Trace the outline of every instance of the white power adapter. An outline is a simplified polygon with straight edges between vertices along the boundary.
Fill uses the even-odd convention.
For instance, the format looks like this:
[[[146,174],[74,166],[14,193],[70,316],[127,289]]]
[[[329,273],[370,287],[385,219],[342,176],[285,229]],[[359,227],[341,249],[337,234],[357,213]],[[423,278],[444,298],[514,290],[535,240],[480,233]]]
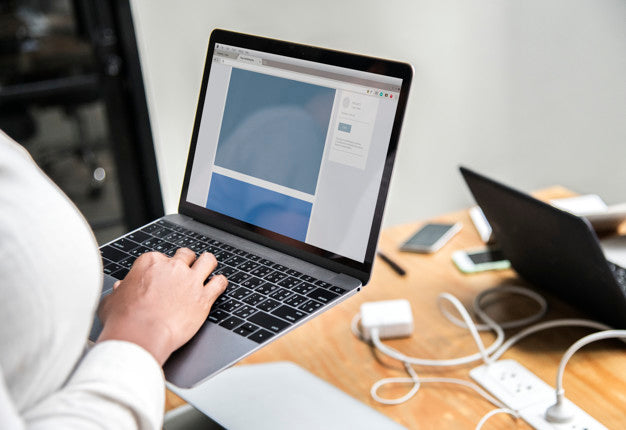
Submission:
[[[361,318],[360,323],[362,336],[366,340],[371,340],[371,331],[376,328],[380,339],[384,339],[406,337],[410,336],[413,330],[413,321],[410,303],[404,299],[393,300],[372,302],[368,302],[361,304],[360,313]]]

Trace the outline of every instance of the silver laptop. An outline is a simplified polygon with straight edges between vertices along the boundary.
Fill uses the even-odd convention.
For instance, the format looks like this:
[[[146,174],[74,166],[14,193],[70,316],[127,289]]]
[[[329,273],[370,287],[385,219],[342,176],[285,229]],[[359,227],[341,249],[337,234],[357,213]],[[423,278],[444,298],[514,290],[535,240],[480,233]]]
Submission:
[[[392,169],[412,75],[411,65],[215,29],[211,34],[178,211],[142,227],[101,247],[105,273],[103,296],[109,293],[115,280],[124,278],[136,257],[153,249],[171,256],[180,247],[187,247],[199,253],[212,252],[220,263],[215,273],[226,274],[230,285],[214,305],[205,324],[191,341],[175,352],[163,367],[167,381],[179,387],[192,387],[359,291],[369,280]],[[97,318],[90,337],[95,340],[101,328]]]

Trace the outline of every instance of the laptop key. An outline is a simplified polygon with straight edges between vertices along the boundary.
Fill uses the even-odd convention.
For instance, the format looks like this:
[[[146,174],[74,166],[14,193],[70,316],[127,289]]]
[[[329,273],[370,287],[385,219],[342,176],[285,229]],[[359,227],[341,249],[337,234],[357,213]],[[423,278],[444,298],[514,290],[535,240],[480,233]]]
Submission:
[[[109,245],[106,246],[100,249],[101,255],[109,260],[113,262],[118,262],[123,259],[127,257],[129,255]]]
[[[142,231],[136,231],[126,235],[125,237],[134,241],[138,243],[141,243],[146,240],[151,238],[152,236]]]
[[[293,291],[297,293],[306,295],[314,289],[315,289],[315,286],[311,284],[306,282],[303,282],[299,284],[292,288],[292,292]]]
[[[253,270],[259,266],[259,264],[252,261],[246,261],[241,264],[237,266],[238,269],[246,272],[251,272],[249,271]]]
[[[297,307],[301,305],[306,302],[309,299],[299,294],[295,294],[291,297],[290,297],[283,302],[293,307]]]
[[[123,268],[122,268],[117,271],[112,273],[111,276],[119,280],[121,280],[125,278],[129,271],[129,269]]]
[[[231,315],[227,312],[223,310],[219,309],[212,309],[210,313],[209,312],[208,320],[215,323],[219,323]]]
[[[118,264],[125,268],[130,269],[130,268],[136,259],[136,257],[134,256],[129,256],[118,262]]]
[[[340,287],[335,286],[331,286],[328,290],[340,295],[341,295],[348,292]]]
[[[229,277],[229,282],[241,283],[250,277],[251,275],[241,272],[238,271],[233,274]]]
[[[261,265],[259,265],[259,266],[251,271],[250,272],[251,274],[262,278],[274,271],[268,267]]]
[[[241,318],[246,319],[247,319],[257,311],[256,309],[252,307],[247,305],[243,305],[243,306],[236,310],[233,314]]]
[[[323,304],[315,301],[316,300],[309,300],[297,308],[307,313],[311,313],[323,306]]]
[[[136,257],[138,257],[143,254],[147,252],[151,252],[153,250],[152,249],[145,246],[140,246],[130,251],[130,254]]]
[[[214,271],[214,274],[221,274],[227,277],[227,278],[232,274],[236,272],[236,269],[232,267],[223,265],[220,265],[216,271]]]
[[[232,316],[218,324],[221,326],[232,330],[233,329],[240,325],[240,324],[245,321],[237,317]]]
[[[262,343],[266,341],[268,339],[274,336],[274,333],[271,332],[267,330],[261,329],[252,334],[252,335],[248,336],[248,339],[250,339],[258,343]]]
[[[242,336],[246,337],[250,335],[252,333],[259,329],[259,327],[249,323],[245,323],[240,326],[234,330],[234,332],[241,335]]]
[[[274,264],[272,267],[276,270],[283,272],[284,272],[289,269],[285,266],[278,264]]]
[[[276,283],[282,287],[291,289],[292,288],[304,281],[302,281],[298,279],[291,276],[289,276]]]
[[[278,318],[268,314],[262,311],[259,311],[248,319],[249,322],[253,323],[273,332],[277,333],[287,328],[290,324]]]
[[[249,253],[245,257],[252,261],[257,262],[261,259],[261,257],[255,254]]]
[[[302,273],[292,269],[288,269],[284,272],[291,276],[298,278],[303,275]]]
[[[181,233],[175,232],[174,231],[172,232],[162,238],[170,242],[174,243],[184,237]]]
[[[291,291],[283,288],[281,288],[277,290],[270,294],[270,297],[276,300],[281,301],[285,300],[285,299],[293,294]]]
[[[295,323],[306,315],[305,313],[296,309],[290,307],[290,306],[283,305],[273,311],[272,310],[272,314],[288,321]]]
[[[252,290],[249,289],[244,287],[240,287],[233,291],[230,295],[230,296],[236,299],[241,300],[246,297],[252,294]]]
[[[150,232],[153,236],[160,238],[164,238],[169,235],[173,233],[173,230],[171,230],[167,228],[158,228]]]
[[[155,247],[161,244],[166,243],[168,243],[161,239],[154,237],[150,237],[142,242],[141,245],[148,247],[152,249],[155,249]]]
[[[262,279],[254,277],[251,277],[241,282],[241,285],[253,289],[264,283]]]
[[[110,262],[104,266],[103,271],[105,274],[109,274],[110,275],[119,270],[122,269],[122,266],[112,262]]]
[[[335,299],[335,298],[339,297],[339,295],[329,291],[321,288],[317,288],[317,289],[309,293],[307,296],[323,303],[328,303]]]
[[[224,250],[220,250],[220,251],[214,253],[214,255],[219,262],[224,261],[229,258],[233,256],[233,254]]]
[[[230,299],[225,302],[219,305],[218,309],[222,309],[229,312],[233,312],[242,306],[243,306],[243,304],[233,299]]]
[[[314,285],[324,288],[328,289],[328,288],[332,286],[332,285],[326,282],[319,280],[315,282],[314,281]]]
[[[154,224],[157,224],[161,226],[171,228],[176,227],[176,225],[172,223],[165,220],[159,220]]]
[[[155,224],[151,224],[147,226],[146,226],[140,230],[143,232],[151,234],[155,231],[159,230],[160,229],[159,225]]]
[[[287,277],[289,275],[279,272],[276,271],[264,277],[264,279],[270,282],[277,283]]]
[[[111,246],[112,246],[123,251],[128,252],[135,248],[139,246],[139,244],[129,239],[122,238],[112,243]]]
[[[282,304],[279,301],[269,298],[268,299],[256,305],[256,307],[264,311],[269,312]]]
[[[256,306],[264,300],[267,298],[261,294],[257,293],[253,293],[242,300],[243,302],[248,304],[252,306]]]
[[[273,284],[267,283],[263,283],[262,285],[258,287],[255,291],[261,294],[268,295],[279,288],[278,286]]]

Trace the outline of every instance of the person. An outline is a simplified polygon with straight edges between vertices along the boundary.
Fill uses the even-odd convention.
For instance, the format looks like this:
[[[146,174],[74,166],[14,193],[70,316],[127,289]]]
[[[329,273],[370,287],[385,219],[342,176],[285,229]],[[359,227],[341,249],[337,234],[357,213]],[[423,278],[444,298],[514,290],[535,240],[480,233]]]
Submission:
[[[87,347],[87,338],[100,297],[102,285],[102,269],[97,244],[87,223],[70,201],[36,165],[25,150],[0,130],[0,318],[0,429],[102,428],[121,429],[157,429],[162,427],[165,393],[162,366],[172,352],[189,340],[204,322],[214,301],[226,289],[227,279],[219,274],[203,284],[217,264],[214,255],[206,253],[196,258],[194,251],[182,247],[170,258],[162,254],[148,253],[139,257],[124,280],[116,283],[113,291],[101,304],[98,312],[103,325],[102,333],[93,346]]]

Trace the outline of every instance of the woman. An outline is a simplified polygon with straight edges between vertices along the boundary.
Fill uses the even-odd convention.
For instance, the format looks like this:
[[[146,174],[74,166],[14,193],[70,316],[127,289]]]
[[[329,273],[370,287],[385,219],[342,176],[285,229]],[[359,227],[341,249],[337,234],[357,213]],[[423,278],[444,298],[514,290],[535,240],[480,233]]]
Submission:
[[[207,253],[197,257],[190,249],[179,249],[172,259],[157,253],[145,254],[138,258],[126,278],[115,285],[114,292],[100,305],[99,316],[105,326],[95,345],[89,349],[86,345],[93,314],[97,307],[102,283],[101,261],[96,242],[86,222],[70,201],[35,164],[26,151],[0,130],[0,429],[94,428],[131,429],[156,429],[162,426],[164,399],[164,381],[161,367],[171,353],[191,338],[204,322],[214,301],[225,289],[227,282],[223,276],[215,276],[204,286],[204,282],[217,265],[214,256]]]

